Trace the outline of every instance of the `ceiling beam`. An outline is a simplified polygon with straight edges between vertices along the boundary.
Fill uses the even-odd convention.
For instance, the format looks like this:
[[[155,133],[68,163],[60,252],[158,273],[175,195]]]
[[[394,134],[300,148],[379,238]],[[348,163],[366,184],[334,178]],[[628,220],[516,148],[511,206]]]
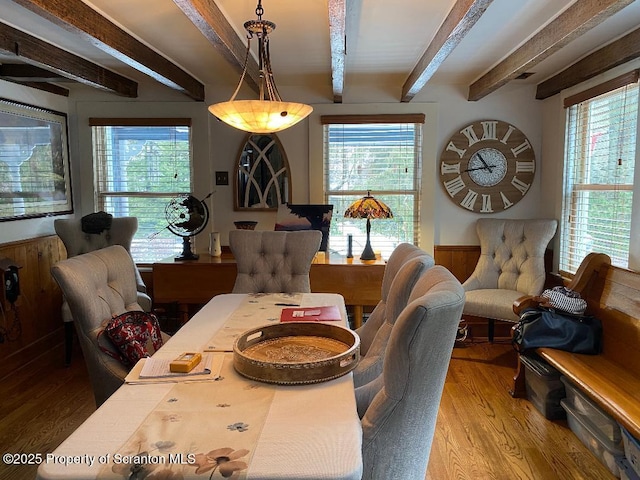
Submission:
[[[178,90],[195,100],[204,101],[204,85],[179,67],[132,36],[80,0],[11,0],[15,3],[24,7],[64,29],[73,33],[80,35],[96,47],[159,82],[171,88]]]
[[[556,75],[537,85],[536,99],[546,99],[568,88],[594,77],[615,67],[640,57],[640,28],[632,32],[604,47],[590,54]]]
[[[346,0],[329,0],[328,5],[331,54],[332,84],[333,92],[333,99],[334,103],[342,103],[343,92],[344,88],[345,67],[346,45]]]
[[[484,13],[493,0],[457,0],[414,69],[411,73],[403,86],[401,100],[403,102],[409,102],[426,84],[443,62],[456,47]]]
[[[174,2],[213,46],[240,75],[243,71],[246,55],[247,46],[227,20],[219,8],[213,0],[173,0]],[[254,91],[259,92],[260,78],[259,66],[253,56],[249,55],[247,59],[247,73],[244,79]]]
[[[473,101],[479,100],[501,87],[521,74],[532,69],[537,64],[586,32],[633,2],[635,0],[578,0],[514,52],[469,87],[468,100]]]
[[[22,63],[16,64],[5,63],[0,66],[0,78],[7,80],[18,82],[45,82],[67,80],[66,77],[54,72],[32,65]]]
[[[137,98],[137,83],[131,80],[88,61],[30,35],[0,22],[0,51],[15,55],[20,60],[35,66],[50,70],[68,79],[127,97]]]

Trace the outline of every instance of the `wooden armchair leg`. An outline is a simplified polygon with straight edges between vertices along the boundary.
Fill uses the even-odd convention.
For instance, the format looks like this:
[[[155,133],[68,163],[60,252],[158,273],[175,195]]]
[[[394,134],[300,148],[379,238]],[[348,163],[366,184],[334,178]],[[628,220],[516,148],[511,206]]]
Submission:
[[[522,398],[526,396],[525,370],[522,365],[520,355],[518,355],[518,360],[515,375],[514,373],[512,388],[509,392],[513,398]]]

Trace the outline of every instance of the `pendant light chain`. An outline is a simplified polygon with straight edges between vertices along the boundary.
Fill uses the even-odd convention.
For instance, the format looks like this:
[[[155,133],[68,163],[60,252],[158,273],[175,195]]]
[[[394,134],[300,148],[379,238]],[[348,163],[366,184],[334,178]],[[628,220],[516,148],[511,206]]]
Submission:
[[[215,116],[229,125],[242,130],[254,133],[273,133],[290,127],[308,116],[313,109],[310,105],[299,103],[282,101],[273,75],[270,57],[269,35],[276,27],[275,23],[261,19],[264,12],[261,0],[258,0],[256,10],[257,20],[250,20],[244,23],[244,27],[247,32],[247,49],[241,78],[230,100],[209,106],[209,111]],[[235,100],[246,76],[249,60],[251,41],[254,35],[258,38],[259,100]]]

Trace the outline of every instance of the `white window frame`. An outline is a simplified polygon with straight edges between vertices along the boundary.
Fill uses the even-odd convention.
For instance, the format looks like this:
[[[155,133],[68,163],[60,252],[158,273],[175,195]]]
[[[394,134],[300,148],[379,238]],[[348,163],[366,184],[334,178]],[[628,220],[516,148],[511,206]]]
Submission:
[[[163,199],[168,204],[171,199],[179,195],[190,194],[193,190],[193,163],[192,122],[190,118],[90,118],[89,123],[92,128],[93,162],[94,166],[94,200],[96,210],[103,210],[116,216],[134,216],[125,211],[109,212],[107,205],[109,201],[118,198],[134,198]],[[189,162],[188,171],[189,176],[187,189],[182,188],[168,189],[160,191],[113,191],[109,188],[110,164],[106,154],[102,154],[97,151],[96,137],[101,127],[171,127],[187,129]],[[162,221],[158,222],[157,216],[152,218],[159,224],[150,231],[145,225],[145,219],[138,216],[138,228],[131,245],[131,253],[134,260],[140,265],[148,265],[181,252],[183,247],[183,239],[173,234],[165,227],[164,212],[162,212]]]
[[[629,237],[617,241],[612,237],[609,241],[599,238],[592,242],[587,234],[587,217],[576,212],[584,211],[585,203],[591,201],[590,196],[609,193],[614,196],[632,192],[632,197],[626,207],[629,212],[637,201],[633,197],[635,179],[630,182],[618,180],[616,175],[612,175],[613,181],[594,183],[587,181],[591,178],[589,174],[593,132],[584,127],[583,118],[588,122],[589,106],[594,105],[606,95],[611,95],[618,91],[619,95],[626,95],[625,108],[635,108],[634,119],[637,125],[638,113],[638,71],[635,70],[578,94],[567,97],[564,101],[566,112],[566,126],[563,195],[562,218],[560,225],[560,242],[559,269],[562,274],[574,274],[586,254],[592,251],[605,253],[611,256],[613,264],[628,269],[631,259],[631,239],[635,223],[633,212],[629,215],[628,226]],[[610,169],[619,169],[623,162],[631,162],[632,168],[637,167],[638,145],[637,127],[634,123],[625,137],[630,140],[635,139],[632,145],[624,144],[625,154],[618,152],[611,158]],[[621,224],[600,225],[599,231],[610,229],[611,235]],[[630,242],[627,251],[619,245]],[[634,168],[637,179],[638,169]]]
[[[412,238],[400,238],[374,241],[373,236],[376,231],[376,223],[391,220],[372,220],[372,243],[373,249],[381,254],[383,258],[387,258],[399,243],[408,242],[418,245],[420,241],[421,191],[422,173],[423,136],[422,127],[425,121],[425,114],[380,114],[376,115],[323,115],[319,118],[323,126],[323,193],[325,203],[334,203],[330,200],[340,197],[348,198],[347,204],[369,193],[387,204],[393,204],[394,197],[408,196],[412,197],[413,208],[412,217]],[[395,124],[403,124],[415,131],[415,140],[412,147],[414,162],[411,188],[399,189],[392,185],[387,189],[331,189],[328,180],[328,145],[329,141],[328,134],[330,126],[364,125]],[[353,257],[358,257],[365,245],[366,233],[366,220],[358,221],[350,219],[344,219],[344,208],[334,208],[329,246],[330,250],[344,255],[347,250],[347,237],[350,232],[353,236]],[[361,224],[356,226],[354,222]]]

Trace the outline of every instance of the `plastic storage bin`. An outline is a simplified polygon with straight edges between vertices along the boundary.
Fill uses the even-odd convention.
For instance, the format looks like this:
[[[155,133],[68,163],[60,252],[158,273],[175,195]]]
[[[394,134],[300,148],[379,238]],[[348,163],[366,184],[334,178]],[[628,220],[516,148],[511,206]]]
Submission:
[[[527,398],[535,407],[539,411],[548,419],[560,419],[565,417],[565,412],[559,401],[565,397],[565,388],[560,379],[560,373],[537,355],[521,355],[520,359],[525,369],[525,379]]]
[[[561,404],[567,414],[567,421],[569,426],[572,431],[580,440],[608,469],[616,477],[620,477],[619,468],[617,462],[624,458],[624,451],[620,446],[613,443],[594,427],[586,417],[575,412],[565,400],[561,400]]]
[[[639,477],[625,457],[618,459],[617,458],[616,462],[619,469],[620,479],[623,480],[640,480],[640,475]]]
[[[609,440],[613,444],[620,445],[622,441],[622,436],[619,423],[605,412],[565,377],[562,375],[561,380],[565,386],[566,394],[566,401],[575,413],[588,418],[589,422]]]
[[[640,477],[640,441],[632,436],[624,427],[620,427],[623,438],[625,456],[628,462],[635,472],[638,477]]]

